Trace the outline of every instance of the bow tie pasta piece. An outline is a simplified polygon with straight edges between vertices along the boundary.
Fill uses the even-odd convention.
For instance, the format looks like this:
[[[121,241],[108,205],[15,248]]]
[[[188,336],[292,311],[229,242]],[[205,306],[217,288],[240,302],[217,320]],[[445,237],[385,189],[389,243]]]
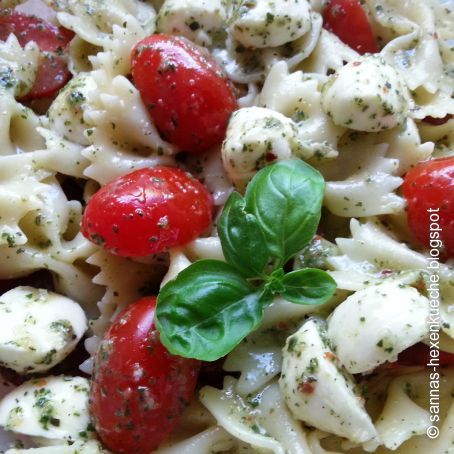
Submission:
[[[265,108],[251,107],[238,110],[231,117],[226,134],[226,138],[222,146],[222,156],[224,167],[230,179],[238,189],[243,189],[249,180],[263,167],[277,160],[291,159],[292,153],[300,148],[297,129],[292,120],[279,113]]]
[[[299,67],[305,74],[310,73],[314,73],[324,76],[343,67],[346,62],[350,62],[359,58],[359,54],[354,50],[344,43],[334,34],[323,28],[322,29],[318,41],[312,53],[303,61]]]
[[[239,41],[245,48],[262,48],[279,46],[303,36],[311,27],[311,23],[310,4],[305,0],[249,0],[240,2],[234,10],[231,18],[230,29],[235,39]]]
[[[75,32],[76,36],[71,45],[69,66],[74,69],[82,67],[90,67],[103,68],[113,75],[130,73],[130,52],[135,43],[144,38],[155,31],[155,20],[156,14],[152,5],[148,2],[137,0],[107,0],[103,1],[93,0],[42,0],[57,12],[57,20],[63,26]],[[100,46],[102,52],[96,52]]]
[[[439,51],[444,41],[441,35],[442,27],[436,27],[434,9],[440,4],[445,6],[447,12],[445,16],[452,30],[452,18],[449,20],[449,7],[450,1],[438,1],[416,0],[409,2],[398,2],[391,0],[377,0],[375,8],[370,10],[380,27],[381,34],[387,43],[381,52],[384,59],[399,70],[412,91],[422,87],[430,93],[434,93],[438,90],[443,74],[443,62]]]
[[[93,78],[83,73],[73,78],[58,95],[51,105],[48,112],[49,124],[50,128],[64,138],[82,145],[89,145],[89,141],[84,134],[85,130],[91,125],[86,124],[84,117],[84,111],[88,108],[91,101],[96,95],[99,88]]]
[[[421,435],[426,434],[427,429],[431,424],[429,412],[413,401],[411,397],[411,379],[408,375],[404,375],[393,380],[387,390],[387,397],[385,406],[376,423],[376,428],[380,439],[384,446],[391,450],[398,448],[402,443],[415,435]]]
[[[33,111],[14,99],[14,94],[12,90],[4,90],[0,88],[0,109],[1,113],[0,132],[0,156],[9,155],[16,155],[26,151],[32,151],[44,148],[44,142],[40,134],[38,134],[37,129],[40,125],[40,119]],[[0,168],[0,173],[4,174],[5,170],[3,164]],[[0,86],[2,76],[0,74]]]
[[[46,290],[23,286],[11,290],[3,294],[0,298],[0,310],[2,325],[0,332],[0,364],[10,368],[21,374],[46,371],[62,361],[75,347],[87,329],[87,320],[84,312],[80,306],[72,300],[63,296]]]
[[[429,315],[429,300],[414,288],[400,283],[391,281],[368,287],[353,294],[335,309],[328,322],[328,335],[331,340],[340,361],[350,373],[366,373],[386,361],[393,362],[397,357],[398,353],[429,336],[429,326],[427,322]]]
[[[380,31],[380,35],[386,44],[381,53],[382,57],[399,71],[411,92],[416,105],[411,112],[412,117],[420,120],[428,116],[440,119],[454,111],[454,100],[452,96],[454,87],[454,82],[452,68],[454,49],[452,45],[453,15],[454,4],[452,1],[418,0],[407,2],[388,0],[380,0],[375,2],[375,8],[371,8],[371,12]]]
[[[112,39],[111,33],[114,27],[117,26],[126,28],[125,21],[131,21],[140,25],[145,35],[154,32],[155,13],[154,8],[145,2],[138,0],[111,0],[107,1],[89,0],[45,0],[43,1],[57,11],[57,18],[61,25],[72,30],[78,35],[88,42],[100,46],[106,45],[107,41]]]
[[[32,42],[28,43],[23,49],[15,36],[11,34],[6,41],[0,41],[0,85],[1,89],[14,88],[15,95],[19,97],[24,95],[30,91],[35,81],[36,74],[38,69],[38,62],[40,53],[36,43]]]
[[[288,338],[284,351],[284,357],[281,377],[279,381],[282,393],[288,406],[295,417],[314,427],[346,438],[355,443],[365,442],[376,437],[376,431],[358,396],[354,392],[355,383],[349,375],[340,370],[336,364],[336,358],[329,346],[324,328],[318,320],[310,319],[294,334]]]
[[[282,61],[273,65],[266,79],[260,94],[257,98],[259,105],[263,106],[281,113],[293,120],[298,131],[298,137],[302,145],[298,155],[308,162],[312,157],[316,163],[321,160],[337,158],[338,154],[338,142],[346,130],[334,124],[331,119],[321,108],[321,82],[319,77],[308,75],[300,71],[290,73],[287,64]]]
[[[384,214],[396,213],[403,209],[405,203],[402,197],[398,196],[395,191],[402,183],[402,179],[395,175],[399,165],[398,160],[385,157],[387,149],[385,145],[372,145],[369,149],[371,153],[363,153],[365,141],[351,142],[351,146],[344,148],[340,158],[332,162],[331,167],[335,169],[338,165],[340,173],[349,170],[354,172],[349,176],[342,178],[336,178],[337,181],[327,181],[324,205],[334,214],[344,217],[363,217]],[[357,161],[345,159],[347,152],[352,156],[360,157]]]
[[[286,63],[291,70],[295,69],[313,53],[319,41],[319,37],[323,35],[322,26],[322,16],[318,13],[310,11],[306,19],[309,26],[306,33],[298,37],[294,35],[287,28],[282,27],[281,33],[284,38],[279,40],[284,43],[274,48],[276,35],[266,35],[266,39],[259,48],[255,46],[249,47],[233,34],[232,29],[236,16],[235,11],[227,9],[227,24],[229,28],[226,33],[222,32],[212,36],[213,42],[212,55],[224,68],[228,76],[232,81],[242,84],[257,83],[261,84],[275,63],[281,61]],[[269,12],[268,19],[262,19],[266,27],[271,26],[265,21],[278,21],[273,13]],[[297,14],[289,19],[298,22],[298,16],[304,12],[300,8]],[[200,43],[205,34],[199,30],[196,42]],[[246,34],[252,32],[250,28],[242,30]],[[296,3],[292,0],[291,2],[285,1],[285,6]],[[346,61],[357,57],[356,52],[350,49],[354,56]],[[346,52],[343,52],[338,66],[342,66],[342,58]],[[261,8],[266,2],[259,1]],[[238,1],[235,7],[239,7]],[[261,25],[259,21],[259,29]]]
[[[378,55],[366,55],[346,65],[333,74],[323,88],[322,99],[322,106],[325,112],[331,117],[335,124],[359,131],[375,132],[395,127],[404,123],[407,115],[409,104],[406,87],[398,72]]]
[[[70,445],[66,444],[64,445],[52,446],[48,446],[39,448],[25,449],[12,449],[8,450],[5,454],[105,454],[109,451],[104,450],[99,442],[94,440],[90,440],[86,442],[81,441],[77,441]]]
[[[203,387],[200,392],[200,399],[216,419],[219,427],[220,426],[237,439],[244,443],[245,452],[268,452],[276,454],[292,453],[301,454],[310,452],[306,440],[306,435],[300,424],[292,416],[285,405],[280,392],[278,384],[274,381],[257,393],[252,392],[245,397],[239,394],[236,380],[232,377],[225,377],[223,390],[208,386]]]
[[[128,173],[137,168],[152,167],[159,165],[171,165],[173,161],[169,154],[174,152],[173,147],[161,139],[140,98],[140,94],[128,79],[122,76],[111,77],[105,70],[99,70],[89,73],[78,74],[59,94],[50,107],[48,114],[49,128],[62,137],[87,147],[81,153],[91,164],[84,170],[84,175],[104,184],[120,175]]]
[[[209,46],[215,43],[216,39],[224,34],[223,30],[226,19],[226,12],[222,0],[165,0],[158,14],[156,23],[158,32],[183,36],[203,46]]]
[[[88,411],[89,381],[81,377],[57,376],[51,376],[27,381],[7,394],[0,403],[0,425],[7,430],[35,437],[42,437],[42,444],[64,439],[69,442],[93,438],[93,432]]]

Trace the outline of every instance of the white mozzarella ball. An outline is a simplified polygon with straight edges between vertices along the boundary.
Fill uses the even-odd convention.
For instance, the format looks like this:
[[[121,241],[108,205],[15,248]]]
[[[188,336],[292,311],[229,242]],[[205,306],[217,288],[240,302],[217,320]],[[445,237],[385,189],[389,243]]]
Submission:
[[[310,318],[297,332],[288,338],[284,351],[284,357],[281,376],[279,381],[282,394],[289,408],[295,417],[309,425],[317,428],[346,438],[355,443],[363,443],[376,437],[376,432],[371,420],[364,408],[362,401],[354,392],[355,383],[349,375],[338,368],[335,356],[329,346],[322,323]]]
[[[376,285],[370,286],[351,295],[335,309],[328,321],[328,335],[339,359],[350,373],[360,373],[367,372],[387,361],[391,362],[395,360],[400,352],[422,340],[428,336],[429,300],[414,288],[394,281],[390,281]]]
[[[14,370],[19,373],[29,373],[46,371],[64,359],[75,347],[87,329],[87,321],[85,313],[78,303],[64,296],[42,289],[25,286],[20,286],[9,291],[0,296],[0,316],[2,323],[2,328],[0,332],[0,364]]]
[[[222,158],[224,167],[230,179],[238,189],[242,189],[258,170],[274,161],[292,158],[292,153],[299,149],[298,130],[292,120],[277,112],[266,108],[257,107],[241,108],[232,115],[226,133],[226,138],[222,146]]]
[[[309,3],[305,0],[254,0],[252,1],[241,1],[234,10],[230,22],[230,29],[235,39],[239,41],[242,45],[248,48],[262,48],[279,46],[297,39],[307,33],[311,26],[311,15]]]
[[[94,434],[90,421],[88,409],[89,381],[81,377],[52,376],[36,379],[25,382],[5,396],[0,403],[0,423],[6,430],[30,436],[53,440],[62,440],[73,441],[79,439],[93,438]]]
[[[161,8],[157,17],[157,30],[162,33],[184,36],[189,39],[203,45],[211,45],[223,28],[226,20],[226,12],[222,0],[165,0]]]
[[[408,102],[407,89],[404,82],[398,72],[378,55],[367,55],[347,64],[330,77],[322,92],[322,106],[326,114],[331,117],[334,123],[339,126],[343,126],[354,130],[372,132],[393,128],[404,123],[406,119],[408,108]]]

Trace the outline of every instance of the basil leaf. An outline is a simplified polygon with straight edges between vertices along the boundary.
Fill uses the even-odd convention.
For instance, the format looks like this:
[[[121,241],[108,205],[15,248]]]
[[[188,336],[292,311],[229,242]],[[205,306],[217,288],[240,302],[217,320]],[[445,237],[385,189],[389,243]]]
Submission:
[[[311,305],[321,304],[327,301],[334,293],[336,289],[336,284],[333,278],[327,272],[317,269],[308,268],[291,272],[287,274],[282,278],[281,283],[285,289],[281,293],[282,297],[290,302],[298,304]]]
[[[166,284],[159,293],[156,312],[156,325],[160,333],[161,341],[171,353],[186,357],[209,361],[213,361],[227,354],[247,335],[259,325],[263,317],[263,305],[261,298],[263,291],[251,285],[229,264],[215,260],[203,260],[194,263],[180,273],[176,279]]]
[[[264,235],[258,224],[257,220],[254,215],[245,212],[244,208],[245,202],[242,196],[236,192],[233,192],[225,204],[223,212],[218,223],[218,232],[220,239],[224,256],[228,262],[241,272],[244,277],[257,277],[261,276],[266,265],[269,257]]]
[[[290,258],[305,247],[315,234],[320,218],[325,185],[323,178],[319,172],[300,160],[290,160],[280,161],[259,171],[248,185],[245,196],[246,206],[246,211],[255,216],[264,234],[269,254],[278,259],[275,268],[283,265]]]

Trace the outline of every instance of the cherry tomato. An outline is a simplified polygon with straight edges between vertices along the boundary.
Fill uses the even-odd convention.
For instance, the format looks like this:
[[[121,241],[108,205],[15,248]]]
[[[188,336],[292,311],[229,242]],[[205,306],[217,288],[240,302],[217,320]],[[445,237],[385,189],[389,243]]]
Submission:
[[[17,38],[21,46],[25,46],[29,41],[34,41],[43,53],[40,58],[38,70],[34,85],[29,93],[21,99],[24,101],[28,100],[52,96],[55,92],[65,85],[71,76],[66,63],[61,54],[66,48],[74,33],[64,28],[55,26],[55,25],[35,16],[22,13],[9,9],[5,9],[0,14],[0,40],[5,41],[10,34],[14,34]]]
[[[185,151],[192,152],[205,151],[223,140],[228,121],[232,112],[237,109],[237,105],[232,85],[225,76],[220,67],[206,51],[184,38],[157,34],[148,37],[138,43],[132,51],[132,72],[133,80],[150,114],[162,136]]]
[[[49,53],[45,53],[41,55],[39,63],[39,68],[32,88],[26,95],[21,98],[21,101],[27,101],[35,99],[51,97],[53,95],[69,81],[71,77],[71,73],[68,71],[66,62],[62,57]]]
[[[361,54],[370,53],[375,53],[379,51],[378,45],[365,11],[358,0],[330,0],[323,14],[324,24],[324,28],[332,32],[337,36],[346,44]]]
[[[454,117],[452,114],[447,114],[446,116],[441,118],[437,118],[429,116],[424,118],[422,121],[426,123],[428,123],[435,126],[443,125]]]
[[[422,343],[418,343],[405,350],[399,354],[397,363],[402,366],[413,366],[418,365],[426,367],[431,361],[430,350],[429,346]],[[436,364],[442,366],[448,366],[454,364],[454,354],[449,353],[447,352],[439,351],[439,355],[436,360]]]
[[[420,162],[406,174],[403,185],[403,194],[407,201],[408,208],[407,212],[409,228],[422,245],[430,247],[430,240],[440,239],[444,246],[444,254],[448,257],[454,257],[454,157],[444,158]]]
[[[116,453],[127,454],[148,454],[166,439],[178,421],[179,417],[193,396],[200,365],[199,361],[171,355],[159,341],[159,334],[154,325],[156,297],[146,297],[126,307],[119,315],[105,335],[96,355],[90,398],[90,410],[96,431],[106,447]]]
[[[82,223],[82,232],[87,238],[115,254],[123,256],[143,256],[164,251],[168,248],[184,244],[196,238],[210,225],[212,216],[212,203],[210,195],[203,185],[189,174],[177,168],[165,167],[138,170],[118,178],[101,188],[89,201],[85,211]]]
[[[57,52],[65,49],[69,42],[74,36],[73,32],[62,27],[57,26],[33,15],[29,15],[13,10],[5,9],[0,14],[0,40],[6,40],[11,33],[16,36],[21,46],[25,46],[28,42],[32,41],[36,42],[41,51]]]

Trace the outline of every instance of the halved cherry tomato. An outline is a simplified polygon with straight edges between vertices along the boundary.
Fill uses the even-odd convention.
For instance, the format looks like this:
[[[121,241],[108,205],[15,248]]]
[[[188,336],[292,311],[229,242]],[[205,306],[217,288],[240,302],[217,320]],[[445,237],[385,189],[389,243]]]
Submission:
[[[25,46],[29,41],[34,41],[43,53],[40,58],[38,70],[34,85],[31,90],[22,100],[28,100],[52,96],[58,90],[65,85],[71,76],[64,59],[60,56],[74,35],[72,31],[57,26],[33,15],[28,15],[14,10],[6,9],[0,13],[0,40],[5,41],[10,34],[14,34],[17,38],[21,46]]]
[[[206,51],[182,37],[157,34],[148,37],[138,43],[132,51],[132,72],[133,80],[148,110],[163,138],[176,145],[185,151],[192,152],[205,151],[223,140],[229,117],[233,111],[238,109],[232,85],[226,77],[220,67]]]
[[[154,325],[156,297],[146,297],[126,307],[119,315],[105,335],[96,355],[90,398],[90,409],[96,431],[104,444],[115,453],[128,454],[150,454],[161,442],[166,439],[178,421],[180,415],[193,397],[200,365],[199,361],[171,355],[159,341],[159,334]]]
[[[379,51],[378,45],[365,11],[358,0],[330,0],[323,14],[324,24],[324,28],[332,32],[342,40],[346,44],[361,54],[370,53],[375,53]]]
[[[165,167],[157,167],[148,169],[141,169],[120,177],[101,188],[89,201],[84,214],[82,225],[82,232],[87,238],[115,254],[123,256],[143,256],[164,251],[165,249],[184,244],[196,238],[210,225],[212,217],[212,203],[210,195],[203,185],[189,174],[177,168]]]
[[[408,222],[410,229],[423,246],[430,246],[430,241],[439,239],[443,242],[444,252],[447,257],[454,257],[454,157],[450,157],[420,162],[406,174],[403,185],[403,193],[407,201]]]
[[[431,360],[430,350],[429,346],[422,343],[418,343],[405,350],[399,354],[397,364],[404,366],[414,366],[418,365],[426,367],[430,364]],[[442,351],[439,351],[439,356],[437,356],[436,364],[442,366],[446,366],[454,364],[454,354]]]

